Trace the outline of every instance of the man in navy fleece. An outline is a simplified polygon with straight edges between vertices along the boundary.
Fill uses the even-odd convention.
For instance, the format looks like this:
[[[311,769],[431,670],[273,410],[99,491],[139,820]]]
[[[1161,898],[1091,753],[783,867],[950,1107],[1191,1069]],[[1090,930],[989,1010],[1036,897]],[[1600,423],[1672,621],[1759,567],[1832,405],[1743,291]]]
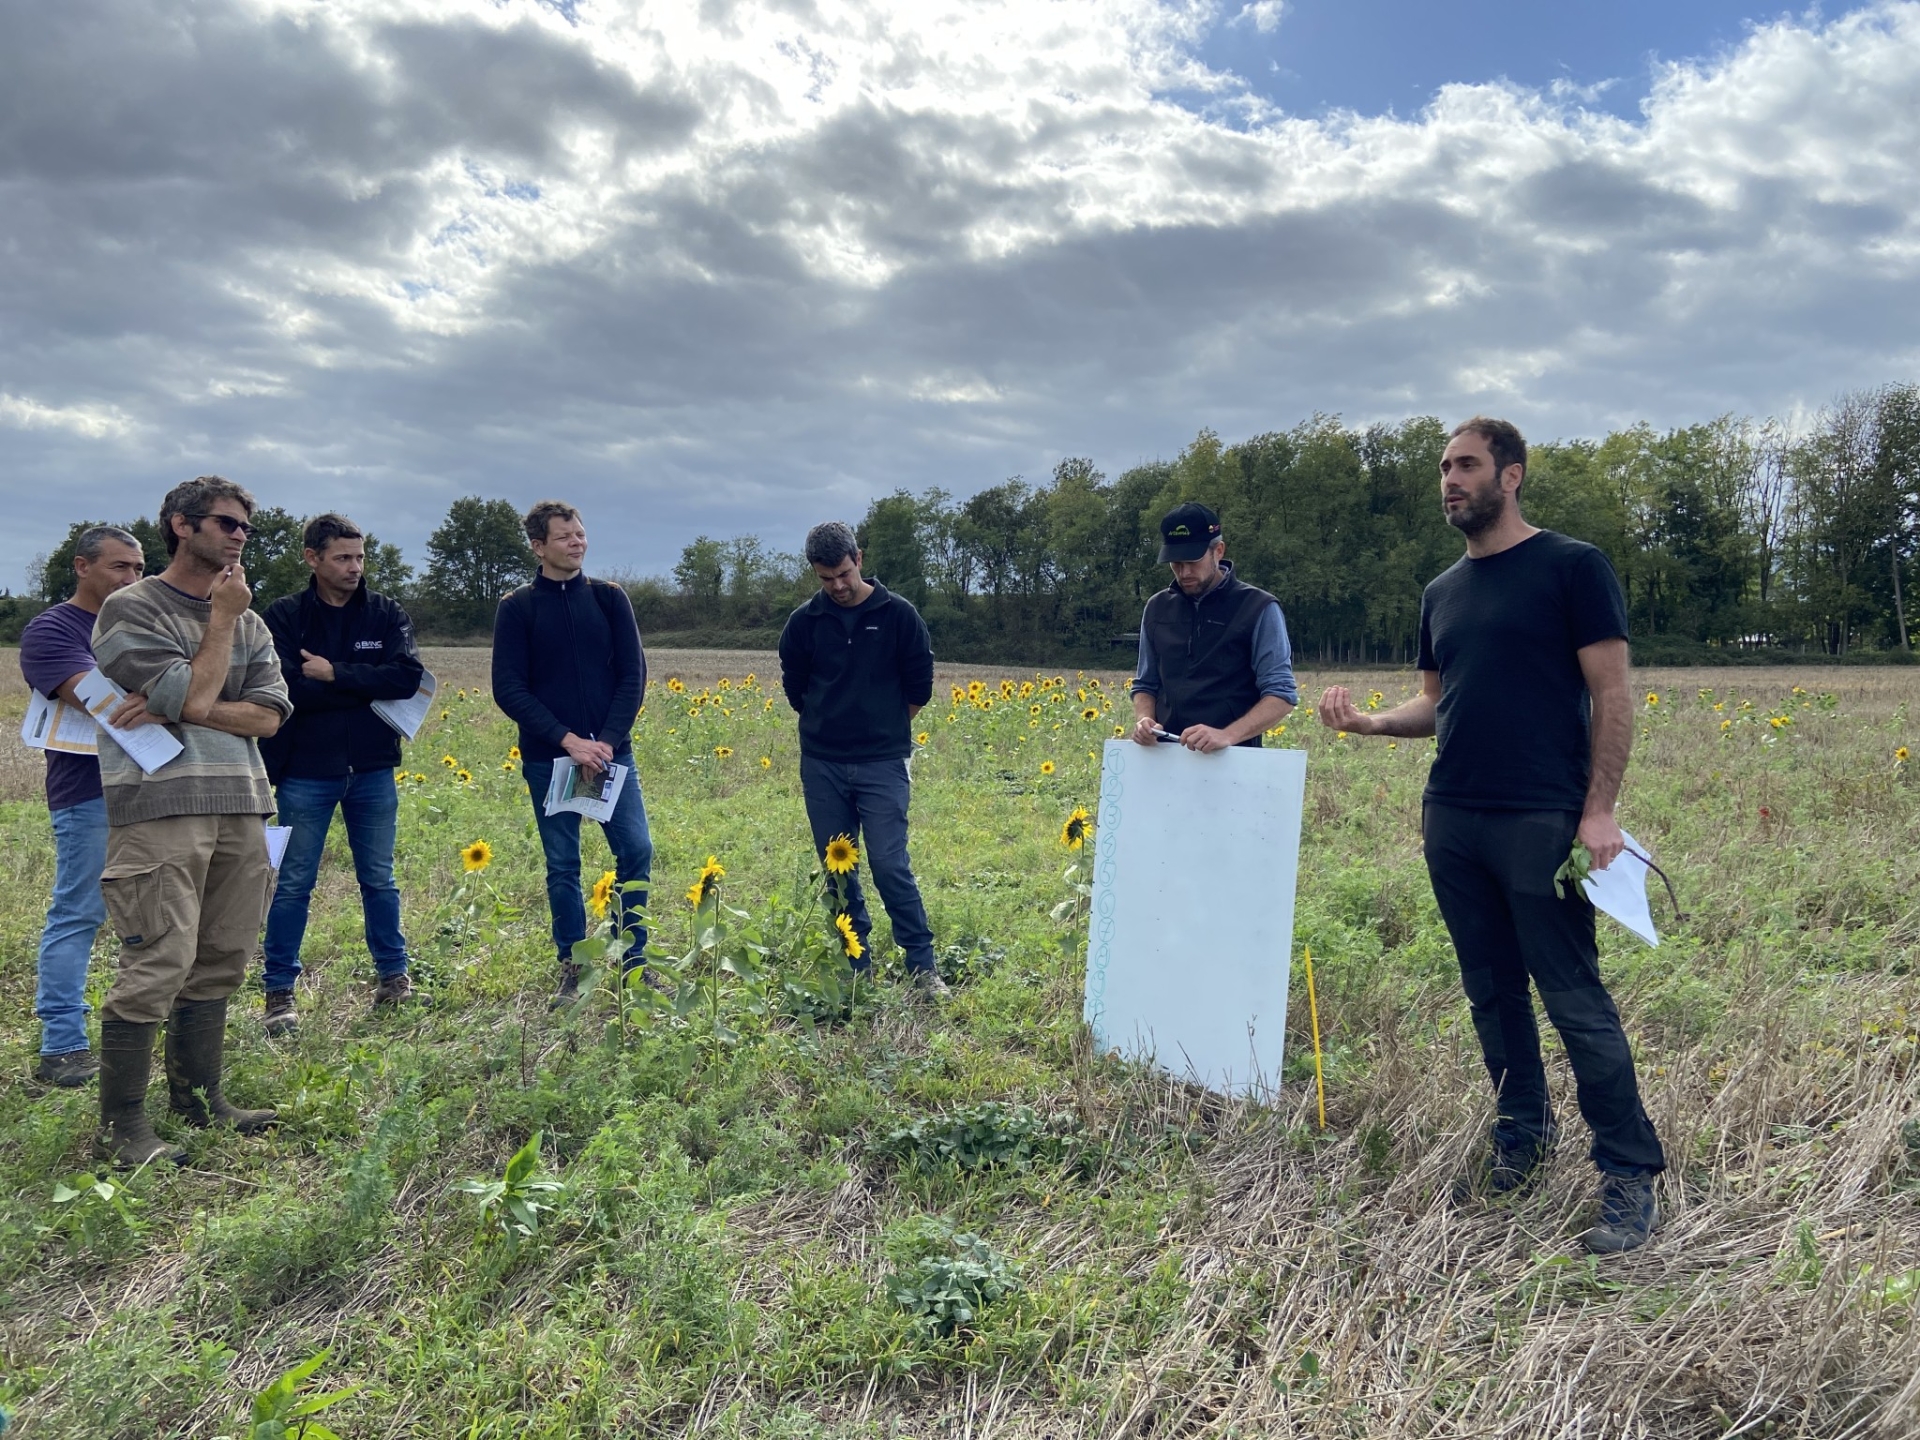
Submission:
[[[586,937],[586,913],[581,885],[580,814],[568,812],[547,816],[545,802],[556,760],[570,757],[591,780],[616,763],[628,768],[612,814],[601,825],[615,862],[621,931],[628,940],[624,968],[640,965],[648,931],[641,917],[654,854],[631,748],[631,734],[646,688],[646,663],[631,603],[621,587],[582,574],[587,536],[578,511],[558,500],[542,500],[529,511],[523,523],[539,567],[531,582],[504,596],[497,611],[492,657],[492,680],[495,702],[518,724],[523,773],[533,804],[545,858],[552,936],[559,958],[559,984],[554,1009],[576,998],[582,966],[573,959],[573,945]]]
[[[907,853],[912,719],[932,697],[933,657],[928,629],[910,602],[861,576],[861,555],[851,528],[838,521],[814,526],[806,538],[806,556],[821,584],[821,592],[791,614],[779,643],[783,690],[799,717],[802,792],[817,853],[823,856],[832,838],[863,836],[864,862],[880,892],[916,992],[924,996],[944,995],[947,988],[935,969],[932,931]],[[846,912],[863,952],[854,965],[864,971],[871,922],[857,872],[846,876]]]

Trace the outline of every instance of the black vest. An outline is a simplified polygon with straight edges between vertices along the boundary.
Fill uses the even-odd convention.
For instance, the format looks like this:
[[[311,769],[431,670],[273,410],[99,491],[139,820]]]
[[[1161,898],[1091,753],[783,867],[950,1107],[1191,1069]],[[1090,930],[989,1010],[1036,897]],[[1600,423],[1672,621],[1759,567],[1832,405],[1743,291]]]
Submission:
[[[1175,584],[1149,598],[1141,623],[1158,667],[1161,687],[1156,706],[1158,724],[1175,734],[1196,723],[1222,729],[1245,715],[1262,697],[1253,666],[1253,631],[1266,606],[1279,603],[1271,594],[1238,580],[1230,572],[1198,601],[1189,599]],[[1262,742],[1258,734],[1240,744],[1258,748]]]

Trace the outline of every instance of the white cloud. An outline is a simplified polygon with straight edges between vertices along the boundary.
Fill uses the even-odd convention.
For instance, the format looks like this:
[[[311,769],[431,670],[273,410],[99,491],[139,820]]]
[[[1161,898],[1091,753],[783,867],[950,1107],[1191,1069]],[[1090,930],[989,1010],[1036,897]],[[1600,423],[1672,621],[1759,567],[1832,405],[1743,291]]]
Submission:
[[[1178,448],[1203,423],[1235,436],[1332,409],[1359,420],[1501,408],[1542,436],[1816,402],[1840,388],[1913,374],[1920,323],[1920,4],[1761,27],[1727,56],[1662,71],[1638,123],[1586,110],[1576,93],[1450,86],[1418,117],[1289,118],[1194,57],[1213,24],[1278,22],[1282,7],[1140,0],[937,0],[881,5],[832,0],[583,0],[574,25],[547,6],[421,0],[209,1],[97,0],[0,8],[0,247],[0,474],[95,516],[134,514],[182,474],[222,467],[291,509],[340,506],[414,550],[454,496],[560,489],[629,520],[594,530],[604,560],[661,569],[693,533],[761,528],[773,539],[897,485],[969,489],[1082,452],[1112,469]],[[0,573],[17,573],[64,529],[64,511],[0,548]]]
[[[1235,17],[1234,24],[1249,24],[1260,33],[1272,33],[1277,30],[1286,7],[1285,0],[1251,0],[1251,3],[1244,4]]]

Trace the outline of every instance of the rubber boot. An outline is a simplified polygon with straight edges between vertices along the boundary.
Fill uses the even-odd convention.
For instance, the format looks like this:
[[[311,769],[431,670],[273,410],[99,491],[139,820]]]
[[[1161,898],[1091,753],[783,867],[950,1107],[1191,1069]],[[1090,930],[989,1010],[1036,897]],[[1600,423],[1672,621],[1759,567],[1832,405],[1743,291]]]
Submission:
[[[94,1143],[95,1155],[126,1169],[157,1161],[184,1162],[185,1152],[158,1138],[144,1109],[157,1022],[135,1023],[102,1017],[99,1084],[102,1125]]]
[[[168,1017],[165,1052],[171,1107],[189,1124],[202,1129],[216,1124],[230,1126],[244,1135],[254,1133],[276,1122],[277,1114],[273,1109],[249,1110],[232,1106],[222,1093],[222,1076],[228,1000],[224,999],[178,1003]]]

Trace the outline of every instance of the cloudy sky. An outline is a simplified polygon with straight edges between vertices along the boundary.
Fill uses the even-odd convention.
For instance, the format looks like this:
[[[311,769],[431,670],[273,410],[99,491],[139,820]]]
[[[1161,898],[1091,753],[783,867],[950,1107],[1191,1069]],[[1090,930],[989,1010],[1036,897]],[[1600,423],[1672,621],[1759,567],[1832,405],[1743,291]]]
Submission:
[[[665,571],[692,535],[755,532],[786,548],[818,517],[857,518],[873,494],[938,484],[960,494],[1086,454],[1110,472],[1177,452],[1204,425],[1234,439],[1327,411],[1355,422],[1491,409],[1541,438],[1816,406],[1842,390],[1920,374],[1920,3],[1788,12],[1716,0],[1539,5],[1536,0],[650,0],[0,0],[0,477],[19,521],[0,536],[0,586],[15,585],[74,518],[149,515],[169,483],[217,470],[299,514],[340,507],[422,562],[424,539],[456,496],[571,497],[587,511],[596,567]]]

